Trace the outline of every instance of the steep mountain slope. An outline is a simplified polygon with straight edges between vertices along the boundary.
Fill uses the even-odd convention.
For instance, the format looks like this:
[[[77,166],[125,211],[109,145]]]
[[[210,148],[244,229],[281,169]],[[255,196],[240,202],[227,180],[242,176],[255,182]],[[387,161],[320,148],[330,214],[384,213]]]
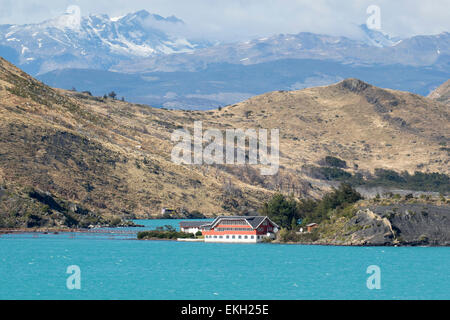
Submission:
[[[170,25],[175,28],[183,25],[183,21],[173,17],[164,18],[158,15],[151,14],[144,10],[121,17],[111,18],[106,15],[92,15],[85,17],[81,17],[74,6],[75,11],[41,23],[25,25],[0,25],[0,53],[12,56],[11,49],[16,53],[15,62],[31,73],[36,74],[58,69],[69,68],[107,69],[112,65],[124,60],[128,60],[133,57],[148,57],[163,54],[186,52],[190,52],[201,44],[190,42],[184,38],[170,35],[157,26]]]
[[[445,104],[450,105],[450,80],[448,80],[431,93],[428,97],[437,101],[441,102]]]
[[[346,80],[331,86],[288,92],[274,92],[255,97],[236,105],[209,112],[171,111],[95,97],[88,94],[53,89],[35,80],[1,58],[0,70],[0,199],[4,214],[7,210],[10,218],[24,215],[33,217],[31,225],[47,224],[44,219],[69,212],[76,218],[89,211],[93,218],[82,223],[93,223],[101,219],[144,217],[159,215],[162,208],[172,208],[183,214],[197,210],[207,215],[228,213],[237,214],[253,213],[275,191],[316,197],[329,190],[334,183],[310,176],[307,167],[318,165],[325,156],[336,156],[347,162],[350,172],[372,172],[377,168],[414,171],[449,173],[448,152],[441,147],[449,138],[449,109],[442,104],[413,94],[377,88],[358,80]],[[229,129],[234,128],[280,128],[281,170],[274,176],[262,177],[257,167],[249,166],[200,165],[192,166],[174,164],[171,160],[171,151],[174,145],[170,137],[174,130],[184,128],[192,132],[194,121],[203,121],[203,128]],[[17,210],[17,199],[27,199],[31,206]],[[47,196],[55,200],[40,201]],[[61,210],[54,206],[53,202],[59,203]]]
[[[182,112],[169,112],[144,106],[133,105],[109,99],[104,100],[86,95],[55,90],[33,79],[2,59],[0,67],[0,184],[11,194],[21,198],[34,191],[70,201],[75,205],[86,208],[107,218],[118,216],[126,218],[159,214],[164,207],[180,209],[197,210],[210,214],[226,211],[243,213],[256,206],[271,191],[244,183],[228,173],[214,168],[198,168],[177,166],[171,162],[171,132],[186,123],[192,114]],[[17,209],[10,204],[8,209],[13,214]],[[2,197],[2,201],[8,202],[11,197]]]

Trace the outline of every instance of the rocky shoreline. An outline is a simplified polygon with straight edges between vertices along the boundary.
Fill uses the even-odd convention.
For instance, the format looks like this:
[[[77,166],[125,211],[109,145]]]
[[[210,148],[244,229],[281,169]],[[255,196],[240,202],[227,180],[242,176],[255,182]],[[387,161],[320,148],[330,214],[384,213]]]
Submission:
[[[371,206],[360,208],[353,217],[337,219],[323,224],[311,233],[292,233],[287,237],[278,237],[276,243],[311,245],[338,246],[369,246],[414,247],[420,246],[429,247],[445,247],[450,246],[450,205],[434,205],[419,203],[398,203],[396,204]]]
[[[291,233],[291,237],[283,239],[280,235],[270,243],[275,244],[330,246],[390,247],[450,247],[450,205],[446,204],[441,205],[418,203],[396,203],[394,204],[383,204],[360,207],[352,217],[346,218],[340,218],[320,225],[317,229],[310,233]],[[63,228],[12,228],[8,229],[0,229],[0,235],[6,234],[27,233],[56,234],[61,233],[89,233],[97,229]],[[162,239],[149,233],[149,238],[141,237],[142,240],[153,241],[176,241],[176,239]]]

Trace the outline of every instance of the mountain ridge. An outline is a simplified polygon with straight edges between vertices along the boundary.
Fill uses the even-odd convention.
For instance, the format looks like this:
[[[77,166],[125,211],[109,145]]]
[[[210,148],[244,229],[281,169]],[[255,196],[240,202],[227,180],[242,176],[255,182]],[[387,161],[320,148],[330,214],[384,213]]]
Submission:
[[[446,32],[436,35],[421,35],[403,39],[391,37],[383,31],[369,29],[366,25],[359,26],[361,35],[360,39],[303,32],[296,34],[281,34],[259,39],[233,43],[222,43],[205,39],[192,40],[177,34],[175,26],[183,26],[184,22],[175,16],[165,17],[142,10],[119,17],[111,18],[104,14],[81,16],[78,7],[72,5],[66,14],[43,22],[26,25],[0,25],[0,54],[6,55],[22,68],[34,75],[65,68],[86,68],[130,72],[200,70],[207,64],[220,62],[234,63],[246,65],[288,58],[330,60],[356,64],[396,64],[418,66],[431,66],[440,58],[450,54],[449,41],[450,34]],[[165,32],[165,25],[171,26],[172,32]],[[182,53],[194,53],[188,60]],[[94,53],[101,57],[95,60]]]
[[[173,16],[166,18],[142,10],[112,20],[108,15],[100,14],[81,17],[77,11],[35,24],[19,25],[0,25],[0,46],[14,49],[18,56],[16,62],[22,67],[30,70],[37,74],[46,72],[56,69],[71,67],[106,68],[122,60],[126,60],[133,56],[145,57],[176,52],[190,52],[202,44],[194,42],[190,42],[186,39],[168,34],[158,27],[158,23],[167,23],[173,25],[184,24],[183,21]]]
[[[359,26],[355,36],[350,37],[302,32],[295,34],[277,34],[262,38],[227,43],[194,36],[190,27],[177,17],[163,17],[143,10],[112,18],[104,14],[98,14],[81,17],[78,6],[71,6],[66,14],[37,24],[21,25],[0,25],[0,56],[14,63],[27,72],[52,86],[66,89],[77,88],[100,95],[113,91],[137,103],[151,104],[158,107],[201,110],[222,107],[271,90],[292,90],[333,83],[350,77],[359,78],[379,86],[427,95],[439,84],[449,78],[450,52],[450,35],[447,31],[436,35],[424,35],[407,38],[395,38],[382,31],[369,29],[366,25]],[[274,74],[273,78],[261,81],[267,72]],[[385,74],[397,74],[397,77],[386,77]]]
[[[441,58],[450,54],[450,33],[444,32],[437,35],[425,36],[416,36],[394,42],[387,46],[370,45],[362,40],[356,40],[341,36],[332,36],[307,32],[301,32],[297,34],[281,34],[270,37],[235,43],[222,44],[197,50],[192,54],[187,55],[182,53],[169,56],[164,58],[134,60],[121,62],[109,70],[115,71],[130,72],[175,71],[194,71],[203,68],[206,64],[223,62],[248,65],[280,59],[306,59],[329,60],[359,65],[374,64],[388,65],[393,64],[416,66],[431,66]]]
[[[378,86],[403,91],[407,91],[426,96],[439,85],[450,77],[450,73],[435,71],[427,67],[393,66],[356,66],[330,61],[287,59],[253,65],[213,64],[200,71],[194,72],[157,72],[136,74],[94,70],[68,69],[47,73],[37,78],[52,86],[67,89],[75,88],[81,91],[89,91],[96,95],[102,95],[114,90],[119,96],[124,96],[128,101],[173,109],[207,110],[234,104],[256,95],[275,90],[295,90],[323,85],[328,85],[349,77],[358,78]],[[396,74],[396,77],[386,77],[385,74]]]

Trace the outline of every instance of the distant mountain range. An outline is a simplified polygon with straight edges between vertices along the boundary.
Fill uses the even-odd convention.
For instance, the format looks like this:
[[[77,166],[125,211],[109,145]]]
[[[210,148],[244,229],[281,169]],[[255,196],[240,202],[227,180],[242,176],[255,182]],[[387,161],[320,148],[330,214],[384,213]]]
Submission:
[[[0,53],[9,57],[12,61],[33,74],[39,74],[58,69],[73,68],[108,69],[115,64],[134,57],[149,57],[161,54],[167,54],[185,52],[191,52],[197,48],[202,47],[201,43],[192,42],[184,38],[171,36],[156,26],[165,25],[179,26],[185,23],[174,16],[166,18],[142,10],[122,17],[112,18],[106,15],[92,15],[79,18],[73,14],[65,14],[59,17],[36,24],[18,25],[0,25]]]
[[[143,10],[113,19],[105,15],[93,15],[76,20],[70,13],[38,24],[0,26],[0,55],[4,57],[51,86],[92,92],[97,95],[102,95],[113,90],[130,101],[149,104],[159,107],[193,109],[209,109],[236,103],[254,95],[274,90],[289,90],[330,84],[345,78],[354,77],[384,87],[427,95],[450,77],[450,33],[426,36],[417,36],[407,39],[393,38],[386,33],[360,26],[360,39],[305,33],[290,35],[277,35],[243,42],[225,43],[203,39],[190,39],[171,31],[184,26],[184,22],[176,17],[165,18]]]
[[[418,94],[425,95],[445,81],[450,78],[450,73],[426,67],[418,67],[399,65],[375,65],[359,66],[327,60],[301,59],[284,59],[249,65],[245,65],[226,63],[218,63],[210,64],[202,70],[188,72],[187,71],[134,73],[123,73],[99,70],[79,69],[68,69],[54,71],[37,77],[42,81],[51,86],[69,89],[73,87],[79,91],[90,91],[93,95],[100,96],[113,90],[128,101],[173,109],[190,109],[203,110],[216,108],[237,103],[253,96],[275,90],[293,90],[326,85],[337,82],[346,78],[355,77],[381,87],[413,92]]]
[[[185,54],[181,53],[168,56],[162,56],[125,61],[111,68],[112,71],[131,72],[178,71],[198,71],[213,63],[226,63],[246,65],[255,64],[283,59],[305,59],[328,60],[357,65],[372,65],[376,64],[389,65],[397,64],[412,66],[432,66],[438,70],[445,70],[450,60],[450,33],[427,36],[418,36],[406,39],[393,39],[381,32],[369,29],[363,24],[360,28],[363,40],[356,40],[343,37],[332,36],[309,33],[301,33],[293,35],[287,35],[283,34],[244,42],[223,44],[197,50],[193,53]]]

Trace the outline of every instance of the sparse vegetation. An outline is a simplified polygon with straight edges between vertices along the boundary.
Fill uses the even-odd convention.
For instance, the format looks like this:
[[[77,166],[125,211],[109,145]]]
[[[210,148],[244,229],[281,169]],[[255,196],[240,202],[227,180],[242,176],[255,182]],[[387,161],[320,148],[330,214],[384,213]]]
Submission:
[[[114,226],[127,225],[120,218],[115,218],[109,221],[77,204],[72,203],[58,198],[48,193],[42,192],[30,187],[26,187],[21,190],[10,190],[2,192],[0,199],[0,211],[2,214],[0,220],[0,228],[40,228],[44,227],[49,228],[63,227],[78,228],[87,228],[91,225],[109,225]]]
[[[51,88],[33,79],[0,58],[0,94],[2,101],[0,108],[0,182],[9,185],[1,201],[10,214],[3,224],[9,224],[14,214],[21,217],[16,224],[24,225],[27,211],[31,226],[66,222],[51,205],[43,203],[18,190],[27,185],[50,192],[57,203],[68,202],[104,218],[105,224],[114,224],[113,217],[124,219],[161,217],[161,207],[173,208],[184,218],[181,208],[195,209],[208,216],[223,214],[254,214],[256,209],[276,191],[300,198],[304,206],[316,203],[308,197],[320,198],[334,181],[367,183],[377,177],[368,173],[381,166],[392,167],[397,172],[418,170],[448,174],[447,151],[438,149],[449,147],[438,143],[449,140],[441,134],[449,111],[439,105],[430,105],[413,95],[369,87],[364,92],[371,95],[370,102],[362,99],[356,104],[347,98],[348,90],[337,86],[299,91],[294,94],[273,92],[269,95],[262,95],[216,112],[165,110],[113,100],[106,94],[103,98]],[[282,128],[279,175],[262,177],[259,166],[198,165],[180,166],[171,163],[170,153],[174,145],[170,133],[179,128],[192,129],[193,121],[203,121],[204,128],[233,129],[246,125],[250,128]],[[318,164],[322,158],[327,169],[319,173],[325,181],[318,181],[302,174],[300,169],[304,166]],[[379,119],[374,103],[389,110],[403,112],[383,120],[383,128],[372,125],[367,119]],[[423,183],[430,189],[443,184],[432,182],[446,176]],[[407,127],[391,120],[399,117],[405,120]],[[297,221],[285,221],[286,227],[291,229]],[[388,181],[394,185],[404,184],[413,178],[407,178],[406,182]],[[68,213],[78,221],[81,213]],[[400,101],[395,109],[390,105],[392,101]],[[324,152],[337,157],[324,159]],[[331,92],[337,99],[324,98]],[[247,121],[245,111],[252,111]],[[418,187],[425,178],[418,177]],[[67,222],[76,225],[69,216]],[[341,110],[337,119],[335,110]],[[359,139],[354,133],[362,133]],[[385,144],[393,145],[387,150]]]
[[[175,240],[179,238],[182,239],[191,239],[189,238],[195,239],[196,235],[190,233],[178,232],[172,227],[170,226],[166,226],[159,228],[156,230],[146,231],[142,231],[137,234],[137,239],[140,240],[148,240],[157,239],[164,240],[162,239],[169,240]]]
[[[351,211],[345,211],[349,206],[362,199],[362,196],[357,192],[348,184],[341,184],[339,188],[330,193],[326,194],[323,198],[319,200],[303,199],[298,201],[291,197],[286,197],[280,194],[276,194],[273,198],[266,202],[260,210],[260,214],[268,216],[281,227],[290,230],[296,229],[298,220],[301,219],[302,221],[301,225],[305,226],[310,223],[321,223],[326,220],[330,219],[332,213],[336,214],[337,212],[343,215],[351,214]]]
[[[412,175],[405,171],[400,173],[392,170],[388,170],[379,168],[375,169],[374,175],[368,175],[365,177],[360,173],[352,174],[342,169],[334,167],[305,167],[305,172],[310,176],[317,179],[332,181],[338,181],[347,183],[353,186],[382,187],[391,187],[409,190],[443,192],[450,193],[450,178],[448,175],[441,173],[428,173],[416,172]]]
[[[336,157],[330,156],[326,156],[321,162],[322,165],[335,168],[346,168],[347,166],[347,162]]]

